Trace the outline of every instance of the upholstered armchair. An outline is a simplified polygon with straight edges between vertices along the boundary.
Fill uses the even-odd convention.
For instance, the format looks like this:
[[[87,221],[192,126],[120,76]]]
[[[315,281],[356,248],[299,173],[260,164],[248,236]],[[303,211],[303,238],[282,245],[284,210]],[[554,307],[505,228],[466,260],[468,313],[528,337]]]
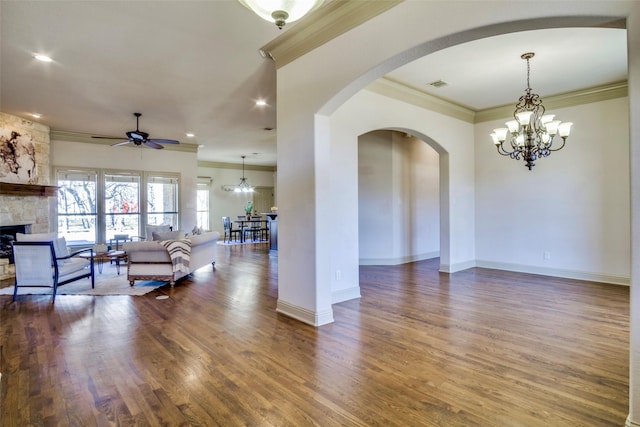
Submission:
[[[89,248],[69,253],[64,238],[46,241],[25,241],[18,236],[19,241],[12,242],[12,247],[16,272],[13,300],[15,301],[19,287],[53,287],[53,301],[54,303],[58,286],[84,278],[90,278],[92,289],[95,285],[93,251]],[[56,245],[64,245],[64,249],[60,248],[56,253]],[[86,257],[77,257],[82,253],[87,253]]]

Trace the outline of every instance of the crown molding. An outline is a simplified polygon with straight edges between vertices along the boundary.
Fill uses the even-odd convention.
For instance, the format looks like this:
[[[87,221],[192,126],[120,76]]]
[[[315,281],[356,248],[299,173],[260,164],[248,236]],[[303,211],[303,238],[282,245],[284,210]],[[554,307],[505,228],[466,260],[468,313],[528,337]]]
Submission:
[[[543,97],[544,107],[547,112],[554,109],[563,108],[624,97],[628,96],[628,87],[627,80],[598,86],[560,94],[547,96]],[[515,100],[514,103],[482,110],[476,112],[475,123],[483,122],[501,119],[514,116]]]
[[[474,123],[475,111],[468,108],[418,90],[388,78],[383,77],[368,85],[365,89],[378,94],[396,99],[414,105],[450,116],[469,123]]]
[[[202,161],[198,161],[197,164],[198,167],[208,168],[223,169],[242,170],[242,164],[226,163],[222,162]],[[270,172],[276,172],[277,168],[273,166],[249,165],[245,164],[244,169],[247,170],[259,171]]]
[[[375,81],[365,88],[366,90],[423,108],[438,112],[469,123],[477,123],[502,119],[513,115],[515,103],[477,111],[432,95],[384,77]],[[560,94],[544,97],[544,106],[547,111],[554,109],[569,107],[624,97],[628,96],[628,90],[627,81],[612,83]]]
[[[92,135],[84,133],[67,131],[51,130],[50,135],[50,140],[53,141],[81,142],[86,143],[111,146],[118,139],[109,140],[92,138]],[[162,145],[166,149],[164,150],[173,151],[197,153],[199,145],[187,143],[181,143],[179,144],[172,144]],[[129,145],[123,145],[122,148],[137,148],[137,146],[131,144]]]
[[[263,46],[259,51],[263,57],[268,57],[274,60],[277,68],[284,66],[316,48],[395,6],[404,0],[382,0],[372,1],[350,0],[333,1],[307,15],[301,22]]]

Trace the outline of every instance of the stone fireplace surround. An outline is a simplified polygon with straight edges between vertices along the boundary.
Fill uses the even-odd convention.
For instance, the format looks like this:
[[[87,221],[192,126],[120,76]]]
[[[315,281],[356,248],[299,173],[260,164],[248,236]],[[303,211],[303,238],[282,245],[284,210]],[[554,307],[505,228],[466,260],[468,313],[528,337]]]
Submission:
[[[0,112],[0,127],[8,128],[22,134],[28,133],[32,136],[35,143],[36,155],[36,185],[29,185],[18,183],[10,183],[0,182],[0,226],[10,226],[30,224],[32,233],[44,233],[56,230],[51,219],[55,217],[56,203],[54,187],[50,187],[50,147],[49,130],[47,126],[4,113]],[[14,265],[10,264],[7,258],[0,258],[0,280],[12,279],[15,275]],[[4,160],[0,156],[0,162]]]

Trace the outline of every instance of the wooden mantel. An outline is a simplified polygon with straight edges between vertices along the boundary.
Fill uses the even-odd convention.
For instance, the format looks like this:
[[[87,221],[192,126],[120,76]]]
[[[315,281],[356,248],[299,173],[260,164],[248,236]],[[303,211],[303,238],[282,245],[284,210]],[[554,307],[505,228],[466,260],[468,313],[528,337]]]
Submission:
[[[0,182],[0,195],[17,196],[32,196],[49,197],[56,196],[56,194],[58,187],[54,186],[12,183],[6,183]]]

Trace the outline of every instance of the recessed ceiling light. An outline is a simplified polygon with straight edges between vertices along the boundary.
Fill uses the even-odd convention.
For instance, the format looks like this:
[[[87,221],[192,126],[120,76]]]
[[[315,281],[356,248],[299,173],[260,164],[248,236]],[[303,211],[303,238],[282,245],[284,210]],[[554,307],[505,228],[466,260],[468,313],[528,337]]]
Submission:
[[[190,138],[194,137],[196,135],[192,133],[186,133],[186,136]]]
[[[41,54],[34,54],[34,58],[40,61],[45,62],[52,62],[52,59],[48,56]]]
[[[42,117],[42,115],[38,113],[31,113],[30,115],[34,118],[38,119]]]
[[[265,106],[267,105],[266,101],[262,100],[258,100],[257,102],[256,100],[256,106]]]

